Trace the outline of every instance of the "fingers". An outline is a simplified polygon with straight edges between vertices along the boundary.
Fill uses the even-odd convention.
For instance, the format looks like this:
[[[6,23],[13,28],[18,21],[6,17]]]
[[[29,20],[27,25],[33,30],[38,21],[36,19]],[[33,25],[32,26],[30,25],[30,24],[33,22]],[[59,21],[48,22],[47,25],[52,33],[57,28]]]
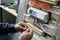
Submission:
[[[28,28],[23,27],[20,27],[20,31],[22,32],[26,30]]]
[[[30,34],[33,34],[33,31],[32,30],[28,28],[26,31],[27,32]]]
[[[33,34],[33,32],[30,28],[30,32],[28,33]]]
[[[30,32],[30,31],[29,27],[26,31],[26,32]]]
[[[18,23],[20,27],[23,31],[30,33],[28,34],[32,33],[33,34],[32,30],[28,28],[27,27],[26,23],[22,22],[21,22],[19,23]]]
[[[27,27],[26,23],[23,22],[18,24],[22,26],[22,27],[26,27],[27,29]]]
[[[22,22],[21,22],[17,24],[19,25],[19,26],[22,31],[22,32],[26,30],[27,28],[26,24]]]
[[[23,27],[19,27],[24,31],[28,28]]]

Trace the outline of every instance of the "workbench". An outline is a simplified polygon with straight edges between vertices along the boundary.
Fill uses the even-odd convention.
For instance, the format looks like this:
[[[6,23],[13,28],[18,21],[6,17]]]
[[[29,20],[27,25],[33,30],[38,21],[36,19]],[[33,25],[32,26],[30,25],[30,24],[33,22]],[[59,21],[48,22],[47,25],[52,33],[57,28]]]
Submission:
[[[5,10],[15,16],[17,16],[16,10],[12,9],[9,8],[4,6],[5,5],[0,5],[0,9],[1,8]]]
[[[1,18],[2,22],[7,23],[5,22],[10,23],[15,23],[18,12],[17,14],[16,11],[17,10],[11,9],[7,6],[3,5],[0,5],[0,11],[1,9],[0,15],[1,13]]]

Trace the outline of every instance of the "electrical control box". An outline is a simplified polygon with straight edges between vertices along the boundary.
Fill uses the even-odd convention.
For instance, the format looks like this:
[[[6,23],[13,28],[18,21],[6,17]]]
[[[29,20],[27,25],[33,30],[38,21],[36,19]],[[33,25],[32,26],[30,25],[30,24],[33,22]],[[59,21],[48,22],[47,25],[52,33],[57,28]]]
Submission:
[[[31,7],[29,8],[27,13],[32,15],[33,16],[34,16],[43,21],[47,23],[48,19],[48,13],[38,9]]]
[[[43,30],[44,32],[49,34],[50,35],[54,35],[55,33],[54,34],[55,30],[56,32],[58,20],[60,15],[59,13],[56,13],[52,12],[54,13],[44,11],[33,7],[29,7],[27,11],[27,15],[24,15],[24,20],[27,21],[28,19],[28,23],[30,23],[37,27],[38,28]]]
[[[41,34],[46,33],[52,36],[55,35],[58,28],[58,25],[60,21],[59,16],[60,18],[60,12],[57,11],[58,9],[54,7],[54,5],[47,3],[44,1],[44,2],[37,0],[38,1],[34,0],[30,0],[28,4],[28,8],[27,9],[26,14],[24,14],[24,18],[23,16],[24,21],[28,23],[27,25],[31,28],[29,29],[32,29],[38,33],[39,35],[42,30],[44,32]],[[60,9],[59,8],[59,10],[60,10]],[[39,32],[39,30],[40,30],[40,31]]]

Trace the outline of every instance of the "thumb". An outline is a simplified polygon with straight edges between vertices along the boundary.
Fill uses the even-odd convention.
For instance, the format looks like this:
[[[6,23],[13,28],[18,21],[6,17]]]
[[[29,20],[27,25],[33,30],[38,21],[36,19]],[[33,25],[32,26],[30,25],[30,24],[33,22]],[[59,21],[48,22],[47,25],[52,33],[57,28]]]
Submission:
[[[27,28],[21,27],[21,29],[25,31]]]
[[[26,31],[26,32],[30,32],[30,31],[29,27]]]

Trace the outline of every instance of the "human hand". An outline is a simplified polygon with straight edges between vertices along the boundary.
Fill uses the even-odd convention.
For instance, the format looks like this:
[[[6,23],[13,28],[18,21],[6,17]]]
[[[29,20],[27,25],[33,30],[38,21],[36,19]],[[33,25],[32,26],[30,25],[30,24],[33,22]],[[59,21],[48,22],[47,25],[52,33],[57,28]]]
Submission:
[[[32,30],[28,29],[22,33],[19,37],[19,40],[31,40],[33,36],[33,34]]]
[[[20,31],[21,31],[21,32],[26,30],[27,29],[27,25],[24,23],[19,23],[15,25],[15,28],[17,32]]]

